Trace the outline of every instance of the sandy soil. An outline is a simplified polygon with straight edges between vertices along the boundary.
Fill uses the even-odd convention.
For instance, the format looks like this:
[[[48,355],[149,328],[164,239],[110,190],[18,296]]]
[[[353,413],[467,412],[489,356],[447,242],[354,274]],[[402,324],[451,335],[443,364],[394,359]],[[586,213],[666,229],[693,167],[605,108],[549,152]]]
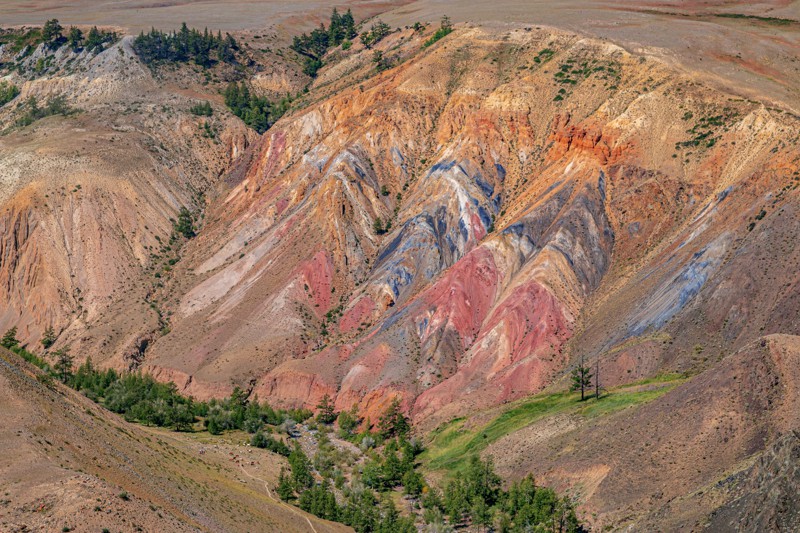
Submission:
[[[98,2],[91,0],[78,0],[70,3],[59,0],[9,0],[0,3],[0,24],[5,25],[40,24],[51,18],[58,18],[62,24],[115,26],[124,28],[133,33],[153,27],[172,29],[184,22],[195,27],[208,27],[227,31],[268,28],[276,24],[312,27],[329,14],[331,3],[319,0],[296,0],[291,2],[272,0],[168,0],[157,2],[149,0],[109,0]],[[346,0],[335,4],[341,9],[351,7],[357,18],[364,18],[404,3],[375,0]]]
[[[659,56],[695,72],[707,82],[749,98],[767,98],[800,114],[800,62],[797,52],[800,47],[800,22],[792,24],[719,17],[719,14],[740,14],[800,21],[800,4],[797,0],[681,2],[667,1],[628,2],[571,0],[552,2],[541,0],[499,0],[495,2],[448,2],[440,0],[392,1],[346,0],[339,7],[352,7],[357,19],[379,14],[391,25],[400,26],[419,21],[435,21],[446,12],[454,21],[478,24],[497,23],[519,23],[554,26],[613,41],[635,52]],[[277,29],[292,33],[299,29],[307,29],[327,17],[330,3],[314,0],[290,2],[246,0],[196,1],[171,0],[155,3],[145,0],[111,0],[100,3],[84,0],[66,3],[55,0],[11,0],[0,3],[0,20],[4,25],[39,24],[54,16],[66,24],[94,24],[118,26],[134,32],[152,27],[173,28],[185,21],[193,26],[231,30]]]
[[[795,0],[777,0],[762,2],[677,2],[651,0],[646,2],[627,2],[571,0],[552,2],[541,0],[500,0],[496,2],[446,2],[434,0],[419,0],[382,16],[391,25],[407,24],[416,20],[437,20],[444,12],[455,21],[477,24],[495,23],[521,23],[553,26],[612,41],[636,53],[650,54],[664,58],[696,73],[720,88],[754,98],[767,96],[797,113],[800,109],[800,60],[796,51],[800,48],[800,24],[782,24],[716,16],[720,14],[740,14],[800,20],[800,3]]]

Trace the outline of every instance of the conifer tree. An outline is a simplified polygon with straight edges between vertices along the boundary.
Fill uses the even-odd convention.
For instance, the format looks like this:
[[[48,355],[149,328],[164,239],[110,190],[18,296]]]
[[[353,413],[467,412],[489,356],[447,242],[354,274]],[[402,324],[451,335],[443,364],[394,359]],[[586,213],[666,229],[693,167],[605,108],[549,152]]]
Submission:
[[[584,365],[584,358],[582,354],[579,366],[574,369],[573,370],[571,375],[572,383],[570,390],[575,391],[580,390],[581,394],[581,401],[585,401],[585,390],[591,386],[592,377],[592,373],[590,369]]]
[[[317,405],[318,413],[316,418],[318,422],[325,424],[332,424],[336,419],[337,415],[334,410],[334,405],[329,395],[326,393]]]
[[[54,330],[52,326],[49,326],[45,331],[41,340],[41,343],[45,349],[48,349],[55,343],[56,337]]]
[[[292,484],[291,477],[286,474],[285,468],[282,467],[279,475],[277,489],[276,489],[279,496],[283,501],[288,501],[294,498],[294,492]]]
[[[74,52],[78,52],[80,50],[83,39],[83,32],[78,28],[73,26],[70,27],[67,39],[68,43]]]
[[[58,349],[54,354],[56,361],[54,365],[55,370],[57,371],[62,382],[67,383],[72,373],[74,357],[70,353],[69,346]]]
[[[0,341],[0,345],[4,348],[9,349],[13,348],[19,345],[19,341],[16,337],[18,327],[14,326],[6,332]]]
[[[44,42],[52,46],[58,45],[63,38],[62,33],[63,28],[60,24],[58,20],[54,18],[47,21],[42,28],[41,35]]]

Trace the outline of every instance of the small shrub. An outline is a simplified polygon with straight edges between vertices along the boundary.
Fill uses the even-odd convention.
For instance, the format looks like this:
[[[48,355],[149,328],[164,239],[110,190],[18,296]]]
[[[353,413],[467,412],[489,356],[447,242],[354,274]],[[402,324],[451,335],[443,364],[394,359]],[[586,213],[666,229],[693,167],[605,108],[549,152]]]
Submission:
[[[440,26],[432,36],[428,40],[423,43],[423,48],[429,47],[438,41],[450,34],[453,30],[451,22],[448,16],[444,15],[442,18]]]
[[[18,96],[20,92],[17,86],[9,82],[5,81],[0,81],[0,106],[2,106],[9,102]]]
[[[197,116],[213,116],[213,109],[208,101],[191,107],[190,110],[191,113]]]

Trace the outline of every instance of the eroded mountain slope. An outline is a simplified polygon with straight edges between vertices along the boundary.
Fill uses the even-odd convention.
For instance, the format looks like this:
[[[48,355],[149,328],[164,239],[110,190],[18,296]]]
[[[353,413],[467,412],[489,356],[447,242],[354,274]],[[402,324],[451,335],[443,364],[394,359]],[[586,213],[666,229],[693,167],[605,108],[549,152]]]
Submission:
[[[341,409],[357,401],[370,413],[396,394],[403,396],[417,419],[446,416],[539,391],[569,365],[569,354],[603,355],[609,385],[672,367],[699,365],[689,336],[677,351],[647,337],[693,315],[709,290],[733,308],[739,292],[718,290],[733,271],[746,272],[753,262],[739,259],[758,251],[773,223],[789,234],[797,168],[796,117],[709,89],[651,59],[636,57],[613,45],[558,31],[462,29],[430,49],[418,49],[419,39],[406,30],[381,45],[403,63],[368,80],[358,75],[370,66],[368,53],[351,59],[351,78],[363,81],[281,121],[254,147],[249,167],[231,175],[230,186],[210,212],[206,230],[192,245],[190,263],[198,282],[183,281],[174,332],[155,343],[146,364],[201,397],[251,378],[260,397],[311,405],[325,392],[334,394]],[[754,337],[731,331],[714,350],[735,349]],[[630,343],[670,353],[636,363],[639,352],[618,348]],[[772,290],[774,284],[753,284],[751,300]],[[767,298],[759,316],[777,312],[780,303]],[[392,223],[388,232],[376,231],[375,220]],[[792,244],[787,245],[786,262],[796,261]],[[796,288],[791,283],[782,289],[789,300]]]
[[[389,400],[399,396],[421,430],[480,423],[505,405],[536,392],[563,392],[578,358],[587,360],[613,394],[593,408],[610,417],[555,417],[487,445],[509,478],[528,472],[578,496],[583,514],[599,525],[691,529],[709,523],[770,523],[753,510],[770,497],[756,461],[780,434],[797,430],[794,335],[798,335],[798,116],[759,97],[742,98],[742,86],[726,87],[658,55],[547,27],[496,24],[479,27],[464,25],[432,46],[422,46],[433,30],[393,32],[374,49],[336,50],[297,108],[259,139],[221,112],[219,145],[200,135],[200,121],[184,112],[192,101],[216,96],[177,83],[151,103],[145,95],[166,85],[139,65],[124,43],[86,63],[91,75],[30,82],[22,96],[65,86],[78,104],[83,94],[89,113],[45,120],[2,137],[3,181],[11,184],[0,223],[0,280],[5,291],[0,328],[18,324],[27,343],[36,343],[46,325],[59,326],[59,343],[108,366],[143,368],[198,398],[227,395],[237,384],[276,404],[313,406],[327,392],[343,410],[358,402],[361,416],[374,420]],[[199,236],[180,247],[180,260],[167,266],[164,245],[180,206],[207,207]],[[620,389],[648,400],[618,412]],[[681,371],[680,379],[663,385],[658,375]],[[778,39],[760,20],[758,38]]]
[[[138,61],[128,38],[100,53],[72,52],[65,46],[52,55],[44,44],[20,60],[20,71],[33,71],[39,63],[48,65],[42,74],[10,78],[20,84],[21,95],[0,110],[0,184],[0,282],[4,292],[0,326],[7,328],[14,324],[25,339],[37,343],[47,327],[53,327],[62,342],[84,351],[116,356],[120,363],[135,356],[152,331],[163,328],[164,318],[149,303],[163,262],[176,256],[178,244],[168,243],[179,209],[198,210],[204,205],[203,194],[255,136],[231,115],[206,120],[213,125],[214,136],[203,135],[203,121],[187,112],[203,95],[159,81]],[[16,125],[33,97],[41,107],[54,98],[61,98],[74,114],[44,118],[25,128]],[[5,49],[2,54],[6,60],[12,55]]]
[[[14,354],[0,347],[0,404],[7,430],[0,434],[0,480],[4,489],[0,507],[0,528],[4,531],[98,531],[106,527],[124,531],[347,531],[346,527],[321,520],[281,503],[263,486],[267,483],[230,460],[234,453],[242,453],[241,447],[218,442],[212,447],[192,438],[127,423],[76,392],[44,378],[43,373]],[[263,453],[257,460],[274,463],[269,482],[275,483],[280,457]]]

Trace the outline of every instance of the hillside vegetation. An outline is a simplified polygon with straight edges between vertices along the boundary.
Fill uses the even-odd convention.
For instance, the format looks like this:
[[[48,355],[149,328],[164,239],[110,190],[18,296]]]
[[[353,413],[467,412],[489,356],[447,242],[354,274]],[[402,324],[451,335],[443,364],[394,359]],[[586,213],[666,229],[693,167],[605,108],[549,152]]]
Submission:
[[[683,4],[667,8],[569,0],[555,4],[457,2],[442,6],[426,0],[395,8],[371,2],[317,7],[297,18],[297,6],[260,6],[258,23],[239,18],[253,9],[246,1],[206,29],[198,14],[216,12],[217,4],[140,6],[144,13],[163,13],[159,29],[138,25],[132,35],[103,24],[109,6],[97,4],[97,25],[62,27],[55,17],[85,2],[46,9],[48,23],[2,30],[0,42],[0,330],[5,344],[45,372],[26,367],[29,388],[4,399],[13,411],[53,413],[64,435],[92,419],[51,410],[48,401],[64,397],[131,435],[142,458],[152,455],[145,436],[207,454],[225,473],[190,480],[169,457],[155,485],[169,515],[188,528],[248,531],[273,509],[298,528],[433,529],[700,530],[711,524],[725,530],[797,529],[791,463],[798,420],[800,172],[800,74],[792,60],[796,38],[791,6]],[[22,480],[37,454],[53,457],[51,436],[33,425],[1,437],[27,454],[0,467],[3,479]],[[9,499],[14,520],[52,529],[75,507],[65,504],[40,520],[31,512],[54,485],[35,475],[36,491],[18,484]],[[106,497],[140,489],[152,466],[134,461],[131,472],[84,478]],[[91,455],[64,445],[75,462],[70,472],[92,467]],[[46,469],[57,479],[80,484],[56,459]],[[222,500],[204,492],[212,480],[225,488]],[[110,441],[115,454],[126,452],[123,437]],[[4,21],[23,17],[3,4]],[[199,512],[191,498],[210,506]]]

